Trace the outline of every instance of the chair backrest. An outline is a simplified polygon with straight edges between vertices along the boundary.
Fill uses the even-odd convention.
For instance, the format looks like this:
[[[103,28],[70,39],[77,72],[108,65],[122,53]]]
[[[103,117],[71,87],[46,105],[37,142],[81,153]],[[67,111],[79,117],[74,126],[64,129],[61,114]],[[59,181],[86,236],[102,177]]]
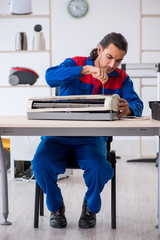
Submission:
[[[71,153],[71,155],[69,159],[67,164],[67,168],[72,169],[79,169],[80,168],[73,153]]]
[[[56,87],[55,92],[55,96],[58,96],[59,94],[59,87]]]
[[[71,154],[68,161],[67,166],[67,168],[72,169],[78,169],[80,168],[73,153],[71,153]],[[110,163],[111,161],[111,157],[110,152],[111,148],[110,144],[112,141],[112,136],[108,137],[108,140],[106,144],[107,150],[107,159]]]

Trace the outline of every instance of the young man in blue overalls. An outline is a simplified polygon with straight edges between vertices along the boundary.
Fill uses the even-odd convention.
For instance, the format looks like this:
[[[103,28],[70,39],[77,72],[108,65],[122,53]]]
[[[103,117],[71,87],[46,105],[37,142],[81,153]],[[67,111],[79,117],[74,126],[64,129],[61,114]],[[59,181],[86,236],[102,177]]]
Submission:
[[[57,178],[59,174],[63,174],[65,171],[70,152],[73,151],[79,166],[84,171],[83,175],[87,190],[84,196],[81,215],[79,221],[79,228],[93,228],[96,224],[96,214],[100,211],[101,205],[101,199],[100,195],[106,183],[112,178],[114,173],[111,165],[107,160],[107,154],[106,145],[107,137],[61,137],[43,136],[32,161],[33,170],[36,180],[46,195],[46,203],[48,208],[51,213],[50,220],[50,225],[55,228],[59,228],[66,227],[67,223],[65,215],[65,207],[61,191],[57,184]],[[59,95],[82,95],[103,94],[116,94],[120,95],[118,107],[120,116],[128,115],[141,116],[143,108],[143,104],[134,90],[132,81],[126,73],[118,67],[127,52],[128,45],[126,40],[121,34],[113,32],[105,36],[100,42],[98,48],[93,49],[89,57],[79,57],[67,58],[60,65],[49,68],[46,72],[46,81],[50,87],[59,87]]]

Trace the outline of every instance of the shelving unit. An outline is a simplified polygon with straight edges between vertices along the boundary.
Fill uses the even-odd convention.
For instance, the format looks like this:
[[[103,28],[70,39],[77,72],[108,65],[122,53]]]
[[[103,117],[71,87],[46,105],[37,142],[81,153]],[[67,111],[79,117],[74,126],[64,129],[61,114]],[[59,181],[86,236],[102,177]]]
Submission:
[[[144,38],[145,34],[144,33],[144,21],[148,20],[150,24],[155,18],[155,22],[157,22],[160,18],[160,10],[158,14],[156,10],[153,11],[150,7],[148,12],[145,11],[146,1],[142,0],[140,0],[140,63],[142,63],[146,62],[146,60],[144,56],[144,54],[148,53],[152,53],[153,57],[155,54],[160,52],[160,48],[158,49],[157,47],[155,50],[155,43],[156,45],[155,39],[156,39],[154,34],[153,36],[151,32],[152,32],[152,28],[148,27],[146,31],[147,31],[148,36],[152,35],[152,39],[152,47],[148,46],[149,47],[143,46],[145,45]],[[144,81],[142,77],[140,80],[141,88],[141,97],[143,94],[143,89],[148,88],[157,89],[155,92],[155,99],[149,99],[152,100],[160,100],[160,85],[158,76],[159,76],[157,72],[157,78],[154,85],[153,83],[152,85],[153,79],[154,78],[150,77],[150,83],[148,84],[145,83],[145,78]],[[140,140],[140,154],[142,158],[146,159],[146,156],[143,157],[142,144],[143,139],[141,137]],[[156,162],[157,157],[157,153],[155,153],[155,158],[151,158],[151,161]],[[158,152],[159,139],[158,137],[157,140],[157,150]],[[154,62],[158,61],[159,64],[160,60],[160,57],[159,59],[155,59]],[[154,4],[153,1],[152,4]]]
[[[44,68],[50,67],[52,64],[52,45],[51,22],[51,0],[47,0],[46,5],[48,2],[48,14],[34,14],[26,15],[20,15],[0,14],[0,21],[2,21],[2,25],[7,21],[11,21],[11,25],[8,25],[3,34],[4,39],[8,40],[9,32],[10,32],[12,40],[9,41],[12,43],[12,47],[8,45],[8,49],[1,46],[0,53],[0,57],[3,58],[10,59],[6,63],[7,67],[0,82],[0,101],[4,103],[3,106],[1,104],[1,115],[17,115],[21,115],[26,114],[26,105],[27,99],[31,97],[42,96],[52,96],[52,90],[45,83],[45,81],[42,81],[43,77],[39,72],[40,69],[44,64],[43,56],[47,60],[47,64]],[[45,25],[44,30],[42,27],[42,31],[45,30],[46,50],[44,51],[38,51],[32,50],[32,46],[28,47],[28,50],[16,51],[13,46],[15,39],[13,38],[16,33],[15,30],[16,29],[23,32],[23,25],[24,23],[24,30],[27,26],[28,23],[30,26],[34,26],[36,22],[41,22],[43,28],[43,21]],[[28,145],[31,144],[31,137],[27,143],[25,137],[22,138],[18,137],[11,137],[11,173],[13,178],[15,175],[15,161],[31,161],[33,154],[29,153],[31,146]],[[13,65],[16,66],[22,66],[30,68],[35,70],[40,76],[36,83],[33,85],[23,85],[11,86],[8,81],[9,71]],[[22,150],[21,141],[22,145],[26,144],[25,151]],[[37,145],[41,138],[36,138],[36,143]],[[35,65],[35,59],[38,59],[39,64]],[[17,28],[12,29],[13,24],[14,26],[14,20]],[[27,35],[27,41],[31,40],[31,33],[29,39]],[[28,59],[28,66],[26,66],[26,59]],[[36,66],[36,70],[32,66]],[[22,22],[23,24],[16,24]],[[32,35],[33,38],[34,31]],[[6,99],[6,101],[3,100]]]
[[[38,61],[41,64],[37,67],[37,71],[33,68],[29,66],[24,66],[35,70],[39,75],[39,67],[41,71],[42,64],[43,66],[47,58],[49,62],[45,65],[43,73],[45,73],[45,71],[48,67],[52,66],[52,45],[51,22],[51,0],[48,0],[48,14],[37,14],[25,15],[16,15],[0,14],[0,20],[8,20],[13,22],[18,20],[27,21],[28,26],[30,20],[34,22],[35,26],[35,20],[40,21],[47,21],[48,33],[44,34],[47,40],[46,45],[46,51],[36,51],[31,49],[31,45],[28,49],[29,50],[15,51],[12,46],[12,50],[4,49],[0,49],[0,56],[8,56],[10,59],[12,55],[14,60],[16,58],[15,65],[17,65],[16,61],[23,65],[23,63],[27,57],[30,65],[35,61],[34,57],[38,55]],[[22,85],[12,86],[6,83],[9,81],[0,82],[0,101],[2,97],[4,103],[5,97],[9,95],[8,102],[3,107],[8,109],[3,115],[26,115],[26,103],[28,98],[33,97],[51,96],[54,95],[54,91],[44,82],[46,81],[41,81],[42,77],[41,75],[40,77],[34,85]],[[11,174],[12,178],[15,178],[15,164],[23,168],[30,166],[30,161],[32,160],[37,147],[40,141],[40,137],[11,137],[11,149],[10,153],[11,163]],[[66,173],[59,176],[59,178],[63,178],[68,176],[72,174],[72,170],[67,169]],[[9,74],[9,68],[5,78],[7,79]],[[42,4],[46,3],[46,1],[41,0]],[[1,109],[1,116],[3,112],[3,109]],[[45,55],[45,60],[42,59]],[[19,111],[16,110],[20,107]],[[18,31],[23,31],[22,27],[22,29]],[[14,38],[12,42],[13,44]]]
[[[8,82],[9,71],[10,69],[8,66],[8,69],[1,73],[1,74],[6,77],[1,79],[0,86],[0,92],[4,91],[8,89],[17,89],[18,91],[21,89],[28,89],[28,95],[26,92],[26,98],[27,98],[31,97],[29,91],[32,89],[31,93],[35,92],[35,97],[36,95],[36,88],[38,93],[40,88],[42,90],[41,94],[46,96],[47,95],[52,96],[52,91],[45,83],[44,79],[44,75],[39,74],[39,69],[44,65],[43,58],[48,59],[48,64],[46,64],[45,69],[48,67],[52,66],[52,45],[51,22],[51,0],[47,0],[49,1],[45,4],[48,4],[48,13],[42,14],[34,14],[34,10],[33,9],[33,14],[26,15],[22,15],[0,14],[0,21],[3,20],[12,21],[12,22],[11,26],[15,25],[13,24],[14,19],[15,21],[19,20],[26,21],[24,25],[28,24],[29,19],[30,20],[34,22],[33,24],[35,24],[35,20],[39,21],[40,19],[43,23],[44,20],[47,21],[47,27],[48,31],[47,35],[45,39],[47,39],[46,50],[44,51],[36,51],[31,49],[31,45],[26,51],[22,50],[23,51],[17,51],[13,49],[13,44],[12,45],[12,49],[8,50],[1,47],[0,52],[1,57],[2,57],[6,58],[10,60],[12,65],[10,66],[11,68],[13,65],[18,66],[22,66],[34,69],[40,76],[36,83],[32,86],[26,85],[10,86]],[[7,32],[6,29],[4,35],[4,39],[8,39],[7,33],[10,32],[12,33],[12,26],[11,28],[9,24]],[[39,65],[41,64],[40,68],[37,63],[37,70],[35,70],[32,66],[34,61],[34,66],[35,64],[35,59],[38,58]],[[17,103],[18,101],[19,100],[15,101],[16,107],[15,112],[17,112],[17,114],[21,114],[21,110],[17,111],[18,107]],[[10,105],[9,101],[6,101],[5,104],[4,108],[8,108],[9,104]],[[26,66],[25,60],[29,58],[28,62],[30,62],[29,66]],[[3,111],[3,105],[1,109],[1,114],[6,114],[6,111]],[[18,31],[23,31],[22,26],[20,26]],[[11,93],[10,91],[10,98],[11,96],[13,100],[15,97],[13,93],[13,98]],[[33,62],[29,61],[34,57]],[[16,39],[12,39],[12,44],[14,41]],[[44,89],[44,94],[43,91],[43,87]],[[9,48],[11,48],[10,45]],[[19,25],[21,24],[16,24]],[[17,59],[19,60],[14,60]],[[39,97],[39,92],[38,95]],[[25,108],[25,103],[24,106]],[[44,74],[44,70],[43,73]]]
[[[142,0],[138,0],[140,1],[140,30],[139,34],[140,38],[140,56],[139,54],[140,63],[142,63],[146,62],[144,58],[143,60],[143,54],[146,53],[155,53],[160,52],[160,49],[150,49],[144,48],[143,43],[143,27],[143,23],[144,19],[149,19],[160,18],[160,14],[152,13],[143,13],[143,4],[148,4],[144,1]],[[150,85],[150,84],[148,85],[143,83],[143,78],[140,78],[140,97],[142,97],[142,89],[145,87],[157,87],[158,83]],[[150,28],[148,28],[148,36],[150,33]],[[158,97],[157,95],[157,99],[159,100],[159,96]],[[156,36],[153,36],[153,40],[154,38]],[[154,40],[152,44],[154,45]],[[160,58],[158,61],[160,63]],[[157,62],[157,61],[156,59],[154,62]],[[158,94],[159,95],[158,91],[157,92]]]
[[[140,39],[139,37],[140,49],[139,59],[140,63],[137,66],[137,71],[140,67],[142,70],[138,77],[134,72],[136,72],[136,66],[134,70],[133,67],[132,76],[132,78],[138,78],[139,80],[140,92],[140,97],[143,101],[143,90],[146,88],[153,88],[157,89],[154,94],[152,94],[153,99],[152,100],[150,95],[149,97],[148,95],[150,101],[153,100],[160,100],[160,90],[159,73],[155,67],[154,68],[154,64],[158,69],[158,66],[160,62],[160,57],[159,59],[155,59],[152,63],[148,63],[148,68],[147,65],[147,61],[144,56],[145,53],[152,53],[153,55],[160,52],[160,49],[154,49],[154,45],[155,35],[153,37],[153,43],[152,41],[153,48],[148,48],[148,49],[144,47],[144,29],[143,23],[144,25],[144,20],[149,19],[149,20],[156,19],[160,19],[160,14],[154,13],[145,13],[143,12],[144,4],[147,4],[147,1],[141,0],[139,0],[139,4],[140,14],[139,20],[140,24],[139,33]],[[141,161],[148,162],[156,162],[157,158],[157,152],[153,153],[153,156],[150,157],[143,154],[143,146],[142,148],[143,142],[143,137],[139,137],[140,148],[140,152],[139,154],[141,159],[132,160],[136,162],[138,161],[143,162]],[[149,105],[147,101],[144,103],[145,109],[146,107],[145,112],[146,116],[151,114],[151,110],[149,109]],[[151,36],[150,31],[152,30],[149,26],[148,28],[144,28],[148,31],[148,36]],[[157,150],[158,148],[159,143],[159,138],[157,138]],[[151,70],[152,70],[153,73],[147,72],[147,68]],[[153,137],[154,141],[156,137]],[[151,81],[147,81],[147,80],[147,79]],[[152,4],[154,4],[153,1]]]

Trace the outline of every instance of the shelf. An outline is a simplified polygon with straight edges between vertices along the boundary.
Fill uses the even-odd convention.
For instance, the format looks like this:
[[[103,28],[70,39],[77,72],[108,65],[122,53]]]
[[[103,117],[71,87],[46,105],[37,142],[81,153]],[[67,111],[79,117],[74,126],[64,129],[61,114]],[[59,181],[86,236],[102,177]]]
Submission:
[[[12,15],[8,14],[2,15],[0,13],[0,18],[4,19],[9,18],[9,19],[20,18],[49,18],[49,15],[46,14],[46,15],[41,14],[43,15],[38,14],[40,15],[33,15],[35,14],[31,15],[33,14],[27,15],[28,14],[20,15]]]
[[[160,14],[142,14],[142,18],[160,18]]]
[[[5,53],[3,54],[10,53],[17,53],[15,54],[20,53],[50,53],[50,51],[48,50],[43,51],[31,50],[18,50],[20,51],[16,50],[5,50],[7,51],[4,50],[0,50],[0,53]]]
[[[145,49],[140,50],[143,52],[160,52],[160,49],[158,50]]]
[[[47,85],[25,85],[21,84],[16,86],[8,85],[6,85],[2,86],[1,84],[0,88],[31,88],[29,87],[36,88],[51,88]]]
[[[141,88],[146,87],[157,87],[157,85],[151,85],[147,84],[149,85],[143,84],[141,86],[143,87]]]

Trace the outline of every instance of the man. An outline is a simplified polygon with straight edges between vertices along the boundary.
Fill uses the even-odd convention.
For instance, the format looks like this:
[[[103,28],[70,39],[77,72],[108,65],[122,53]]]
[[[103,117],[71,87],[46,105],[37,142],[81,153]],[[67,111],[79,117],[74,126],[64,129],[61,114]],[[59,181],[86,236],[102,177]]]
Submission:
[[[80,167],[84,172],[83,176],[87,189],[84,198],[82,208],[82,212],[79,221],[79,228],[93,228],[96,224],[96,214],[100,211],[101,205],[101,199],[100,195],[105,185],[113,176],[113,170],[110,163],[107,160],[107,154],[106,145],[107,137],[54,137],[46,136],[40,138],[42,139],[38,147],[32,162],[34,175],[38,183],[46,195],[46,203],[48,208],[51,212],[50,221],[50,225],[55,228],[59,228],[66,227],[67,223],[65,215],[65,208],[61,191],[57,184],[57,176],[65,172],[67,161],[72,150]],[[68,58],[58,66],[49,68],[46,72],[46,81],[50,87],[59,87],[59,95],[72,95],[105,94],[120,94],[118,107],[119,111],[119,116],[130,115],[141,116],[143,108],[143,104],[134,90],[132,81],[126,73],[121,69],[117,68],[127,52],[128,45],[126,40],[121,34],[113,32],[105,36],[99,44],[98,48],[93,49],[89,57],[80,57]]]

